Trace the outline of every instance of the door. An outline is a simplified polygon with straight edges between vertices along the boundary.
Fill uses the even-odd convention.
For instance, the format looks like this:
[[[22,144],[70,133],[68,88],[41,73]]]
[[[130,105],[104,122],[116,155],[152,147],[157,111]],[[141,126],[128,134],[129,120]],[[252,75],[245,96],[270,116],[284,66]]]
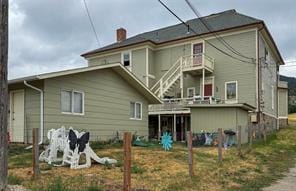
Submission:
[[[11,103],[10,110],[11,108],[10,115],[10,123],[11,121],[10,129],[10,133],[11,141],[14,142],[24,142],[24,91],[22,90],[18,91],[15,91],[11,92]]]
[[[201,65],[202,63],[202,59],[203,47],[203,43],[196,43],[198,44],[194,44],[193,47],[193,65]]]
[[[204,89],[205,91],[204,96],[212,96],[212,84],[205,84]]]

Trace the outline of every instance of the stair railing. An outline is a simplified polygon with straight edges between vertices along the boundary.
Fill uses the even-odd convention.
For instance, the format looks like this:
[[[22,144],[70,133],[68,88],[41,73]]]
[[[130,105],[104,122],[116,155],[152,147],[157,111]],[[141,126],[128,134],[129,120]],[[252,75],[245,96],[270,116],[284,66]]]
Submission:
[[[164,93],[169,87],[172,84],[177,80],[180,74],[181,63],[182,57],[180,57],[174,64],[160,79],[151,89],[152,93],[153,92],[160,97],[164,94]]]

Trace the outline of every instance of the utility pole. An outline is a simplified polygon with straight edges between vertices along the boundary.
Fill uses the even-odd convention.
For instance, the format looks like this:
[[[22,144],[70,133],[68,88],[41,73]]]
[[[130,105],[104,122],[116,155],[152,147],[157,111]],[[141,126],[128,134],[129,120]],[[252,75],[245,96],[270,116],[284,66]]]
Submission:
[[[7,168],[8,160],[8,140],[7,127],[8,105],[8,96],[7,73],[8,50],[8,0],[0,0],[1,5],[0,6],[0,191],[5,191],[7,184],[7,174],[8,166]]]

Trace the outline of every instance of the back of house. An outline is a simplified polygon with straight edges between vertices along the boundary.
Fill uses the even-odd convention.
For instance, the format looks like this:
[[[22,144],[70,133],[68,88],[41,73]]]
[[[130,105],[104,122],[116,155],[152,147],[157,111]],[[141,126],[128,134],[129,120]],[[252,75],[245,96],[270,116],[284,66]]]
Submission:
[[[179,24],[140,34],[127,38],[127,29],[121,28],[116,31],[116,42],[101,48],[86,53],[82,55],[88,61],[88,68],[111,66],[118,62],[125,72],[109,72],[102,70],[60,77],[48,78],[31,83],[44,91],[44,126],[46,130],[64,125],[73,126],[92,131],[96,139],[111,139],[117,131],[121,132],[126,130],[147,136],[151,139],[160,139],[163,132],[171,132],[175,141],[186,141],[186,131],[214,133],[219,128],[236,132],[240,126],[242,130],[242,142],[247,142],[250,127],[257,128],[263,132],[270,131],[279,128],[279,124],[285,124],[287,114],[285,104],[285,88],[279,85],[279,68],[284,62],[277,47],[264,22],[261,20],[244,15],[233,10],[229,10],[197,19],[188,20],[185,24]],[[20,92],[11,90],[18,90],[25,86],[13,82],[10,88],[15,103],[25,103],[22,109],[26,111],[21,117],[20,124],[26,124],[26,128],[39,127],[40,111],[40,104],[39,92],[31,88],[25,88],[25,96]],[[143,88],[131,88],[128,79],[132,79],[132,86]],[[84,111],[80,101],[85,98]],[[113,134],[105,136],[107,132]]]

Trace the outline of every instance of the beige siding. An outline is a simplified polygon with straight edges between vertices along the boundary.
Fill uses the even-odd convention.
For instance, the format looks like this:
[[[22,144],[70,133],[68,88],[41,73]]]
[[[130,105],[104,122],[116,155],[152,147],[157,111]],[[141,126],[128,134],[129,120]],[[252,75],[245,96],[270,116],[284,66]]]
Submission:
[[[249,105],[256,106],[256,69],[255,64],[244,63],[237,60],[233,59],[226,55],[220,52],[207,43],[205,45],[205,53],[209,56],[215,59],[215,66],[213,75],[215,76],[215,88],[214,96],[225,100],[225,82],[230,81],[238,81],[238,103],[248,103]],[[252,32],[247,32],[224,37],[223,37],[225,41],[229,43],[231,46],[242,54],[249,57],[256,58],[256,35],[255,31],[250,31]],[[216,39],[209,40],[211,43],[227,52],[226,48]]]
[[[45,86],[45,127],[46,131],[52,128],[58,128],[63,125],[67,127],[71,126],[78,130],[90,131],[92,140],[105,140],[113,138],[118,130],[121,136],[124,131],[129,131],[133,133],[137,132],[137,134],[147,136],[148,134],[148,111],[147,100],[121,77],[110,69],[95,71],[72,75],[45,80],[44,88]],[[76,90],[83,91],[85,95],[85,112],[83,116],[77,115],[61,114],[60,93],[62,89]],[[143,116],[142,120],[130,120],[130,101],[138,101],[143,103]]]
[[[116,63],[121,62],[121,54],[119,53],[115,53],[117,54],[113,54],[111,55],[105,56],[98,58],[94,58],[89,60],[88,63],[89,66],[102,65],[113,63]]]
[[[246,143],[248,139],[248,113],[245,111],[241,109],[237,108],[191,108],[191,127],[192,131],[196,133],[200,133],[203,130],[207,132],[217,132],[218,128],[222,128],[224,130],[232,130],[236,132],[239,125],[242,127],[242,143]]]
[[[261,67],[262,81],[261,85],[262,91],[262,98],[264,103],[263,112],[273,116],[277,116],[277,73],[276,62],[270,48],[264,41],[261,35],[259,35],[259,55]],[[269,54],[269,59],[266,61],[264,60],[265,52],[265,48],[268,50]]]
[[[9,91],[24,89],[25,96],[24,105],[25,115],[24,113],[25,120],[24,118],[25,123],[24,127],[25,129],[24,133],[25,139],[24,138],[25,143],[31,143],[32,141],[32,128],[40,128],[40,93],[37,91],[25,86],[23,83],[19,83],[21,84],[11,85],[9,87]],[[44,82],[41,81],[37,82],[27,82],[30,84],[38,88],[43,89],[43,83]]]
[[[132,51],[132,71],[136,76],[142,83],[146,84],[146,48],[142,48],[144,49],[140,49]]]
[[[154,52],[155,71],[155,75],[157,79],[160,79],[163,74],[170,69],[170,68],[181,56],[190,55],[191,53],[191,44],[189,43],[187,44],[178,46],[167,48],[161,49]]]
[[[278,89],[279,103],[278,105],[279,109],[279,117],[286,118],[288,117],[288,94],[287,96],[288,92],[287,89]]]
[[[156,66],[154,57],[155,57],[154,55],[154,51],[150,49],[148,51],[148,60],[149,74],[155,76],[156,71],[155,70]],[[149,78],[149,87],[151,88],[158,80],[156,79]]]

